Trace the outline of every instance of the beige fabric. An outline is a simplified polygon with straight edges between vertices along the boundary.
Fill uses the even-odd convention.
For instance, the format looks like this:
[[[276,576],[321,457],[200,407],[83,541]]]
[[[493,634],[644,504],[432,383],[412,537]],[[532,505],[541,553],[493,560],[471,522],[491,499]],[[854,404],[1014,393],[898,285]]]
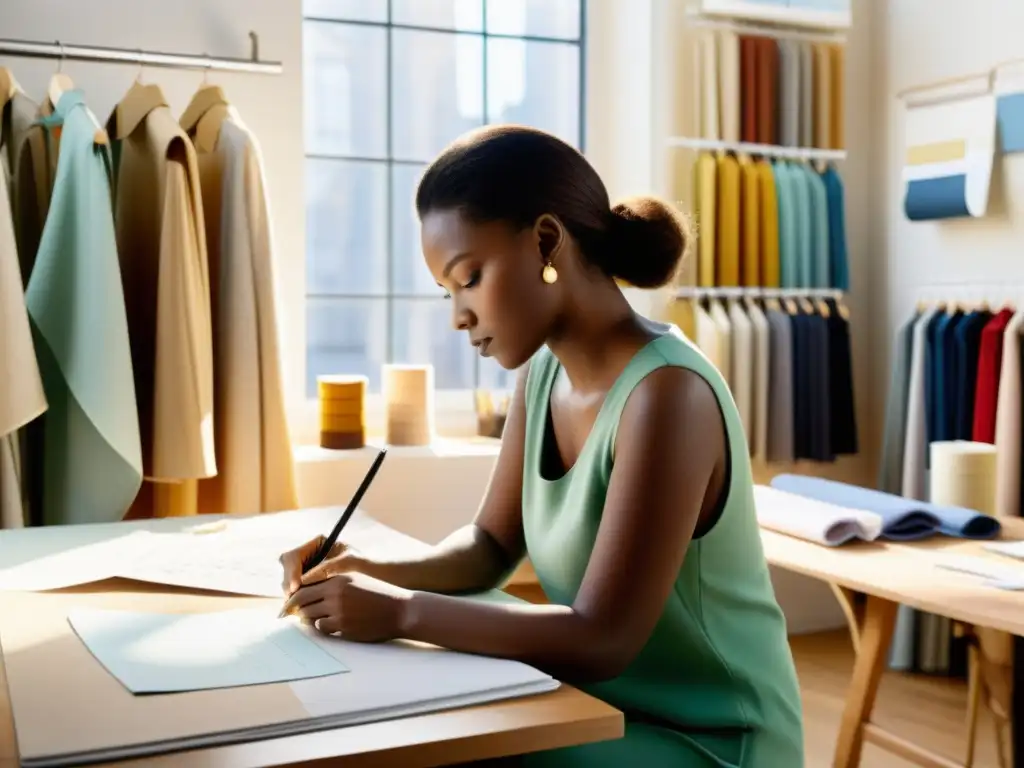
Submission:
[[[218,475],[200,482],[199,510],[204,513],[257,513],[298,508],[291,441],[286,420],[276,310],[273,243],[261,154],[255,138],[234,112],[220,124],[219,136],[212,147],[197,141],[209,254],[214,326],[214,425]],[[201,118],[196,134],[203,135],[205,127]]]
[[[699,302],[695,302],[695,318],[696,340],[697,345],[713,365],[721,371],[722,367],[722,354],[720,348],[718,328],[710,313]]]
[[[36,358],[26,305],[13,224],[13,213],[8,194],[8,180],[4,164],[0,164],[0,370],[3,374],[0,378],[0,528],[24,527],[28,519],[22,472],[19,429],[45,411],[47,404]]]
[[[213,369],[210,296],[205,230],[195,149],[166,106],[157,106],[121,141],[116,188],[115,220],[130,333],[142,445],[145,480],[176,481],[209,477],[216,473],[213,434]],[[130,515],[134,517],[151,515],[150,487],[146,483]]]
[[[831,124],[833,113],[832,100],[834,81],[831,71],[832,59],[830,47],[823,45],[814,45],[813,50],[814,62],[813,66],[814,84],[814,146],[821,148],[830,148],[833,141],[833,131]]]
[[[767,446],[769,422],[770,358],[770,330],[766,316],[756,302],[748,300],[747,307],[752,327],[753,355],[753,419],[752,454],[757,461],[767,461]]]
[[[10,189],[10,200],[21,269],[23,285],[27,285],[31,270],[34,263],[47,213],[56,170],[57,148],[49,144],[47,128],[33,124],[40,114],[48,114],[51,110],[39,106],[22,93],[18,93],[11,99],[3,129],[3,145],[2,160],[5,165]]]
[[[712,300],[709,309],[710,316],[715,325],[718,338],[719,361],[718,365],[719,369],[732,391],[734,385],[732,363],[732,328],[728,314],[721,302]]]
[[[718,59],[718,45],[716,35],[712,32],[700,36],[698,43],[699,51],[700,95],[701,131],[703,138],[717,140],[721,137],[718,73],[719,68]]]
[[[752,322],[736,299],[729,301],[728,315],[731,328],[731,366],[733,394],[748,444],[753,442],[754,421],[753,400],[754,393],[753,384],[754,373],[753,332]]]
[[[740,142],[741,117],[740,98],[741,98],[740,51],[739,36],[733,32],[721,32],[718,42],[718,57],[719,67],[718,71],[720,128],[721,139],[728,142]]]

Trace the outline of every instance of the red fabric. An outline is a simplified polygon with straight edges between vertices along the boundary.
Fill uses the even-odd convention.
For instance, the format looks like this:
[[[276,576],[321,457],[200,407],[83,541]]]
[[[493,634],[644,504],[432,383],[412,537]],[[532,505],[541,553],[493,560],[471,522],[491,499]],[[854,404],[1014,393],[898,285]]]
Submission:
[[[981,335],[976,383],[972,437],[973,441],[995,444],[996,415],[1002,358],[1003,338],[1006,327],[1013,314],[1012,310],[1004,309],[998,313],[984,326]]]

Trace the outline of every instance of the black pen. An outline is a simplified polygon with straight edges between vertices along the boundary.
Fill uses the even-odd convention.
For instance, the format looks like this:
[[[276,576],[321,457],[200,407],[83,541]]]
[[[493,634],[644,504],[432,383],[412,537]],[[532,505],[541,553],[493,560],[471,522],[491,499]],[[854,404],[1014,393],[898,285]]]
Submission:
[[[307,573],[325,560],[330,553],[343,529],[354,513],[362,498],[368,489],[379,469],[387,453],[387,448],[382,448],[378,454],[363,480],[331,532],[322,542],[319,548],[303,564],[302,574]],[[286,615],[284,609],[278,617],[280,618]]]

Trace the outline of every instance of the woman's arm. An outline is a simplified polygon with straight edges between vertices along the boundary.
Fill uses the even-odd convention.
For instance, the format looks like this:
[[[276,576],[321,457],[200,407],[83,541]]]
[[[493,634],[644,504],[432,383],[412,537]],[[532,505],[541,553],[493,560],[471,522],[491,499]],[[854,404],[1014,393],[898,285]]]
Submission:
[[[389,558],[386,553],[369,555],[347,552],[323,570],[313,569],[302,581],[308,584],[345,570],[353,570],[407,589],[440,592],[480,591],[498,586],[521,561],[525,548],[522,530],[522,495],[525,431],[525,386],[528,364],[519,373],[502,438],[498,458],[480,509],[473,523],[459,529],[418,556]]]
[[[416,591],[399,603],[400,636],[461,651],[521,660],[570,681],[607,679],[621,674],[647,641],[670,594],[698,520],[712,473],[726,449],[725,430],[717,399],[709,384],[695,373],[675,366],[654,371],[634,390],[621,416],[615,451],[615,463],[596,543],[581,587],[572,606],[510,605],[484,604]]]

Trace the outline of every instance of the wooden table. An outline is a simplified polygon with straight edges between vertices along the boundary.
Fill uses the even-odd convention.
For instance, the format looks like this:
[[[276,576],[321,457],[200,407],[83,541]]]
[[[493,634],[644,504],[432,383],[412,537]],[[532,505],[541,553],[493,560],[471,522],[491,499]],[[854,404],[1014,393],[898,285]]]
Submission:
[[[555,692],[485,705],[313,733],[115,763],[121,768],[146,764],[147,768],[186,764],[195,768],[246,768],[258,766],[337,765],[355,768],[398,768],[424,768],[494,758],[622,737],[624,730],[623,715],[609,705],[564,684]],[[115,579],[82,587],[42,594],[0,593],[0,621],[11,621],[17,605],[17,621],[32,621],[31,612],[23,609],[34,600],[60,600],[97,607],[129,606],[142,611],[173,605],[175,610],[230,608],[251,605],[260,598],[211,595]],[[0,648],[0,768],[13,768],[20,765],[3,655]],[[366,549],[381,546],[400,548],[424,546],[364,516],[356,516],[350,526],[352,539]],[[192,520],[116,524],[160,530],[177,530]],[[0,533],[0,552],[5,541]]]
[[[1014,565],[1013,559],[983,551],[982,543],[939,536],[915,543],[874,542],[852,544],[837,548],[830,548],[762,529],[762,539],[767,560],[771,565],[831,583],[849,620],[857,654],[833,761],[834,768],[852,768],[859,765],[863,742],[868,740],[919,765],[943,768],[963,766],[885,730],[871,721],[871,714],[893,634],[898,606],[902,604],[976,627],[987,628],[1024,636],[1024,592],[1000,590],[982,585],[982,578],[935,567],[944,557],[968,555],[984,557],[1005,567]],[[1003,540],[1024,540],[1024,520],[1003,520]],[[865,596],[862,605],[853,598],[858,594]]]

